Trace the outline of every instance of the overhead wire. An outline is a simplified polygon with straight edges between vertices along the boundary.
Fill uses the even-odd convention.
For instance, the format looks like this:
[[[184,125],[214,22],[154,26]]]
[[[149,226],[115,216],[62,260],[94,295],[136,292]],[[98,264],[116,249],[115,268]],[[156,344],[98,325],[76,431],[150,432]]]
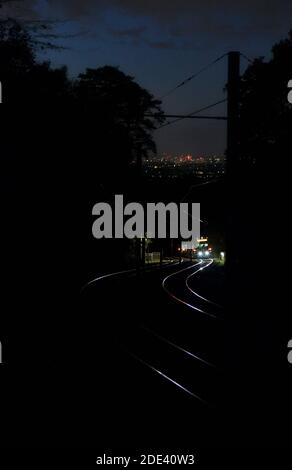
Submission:
[[[205,66],[189,77],[187,78],[171,89],[159,98],[161,100],[168,96],[178,89],[182,87],[197,77],[205,71],[225,57],[228,54],[226,53],[225,53]]]

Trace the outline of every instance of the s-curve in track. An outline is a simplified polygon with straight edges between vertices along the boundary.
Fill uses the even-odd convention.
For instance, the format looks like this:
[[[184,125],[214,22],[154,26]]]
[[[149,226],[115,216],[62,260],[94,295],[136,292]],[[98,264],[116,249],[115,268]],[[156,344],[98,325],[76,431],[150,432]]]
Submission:
[[[127,357],[131,364],[140,371],[146,387],[150,390],[172,395],[186,396],[195,401],[200,407],[212,405],[218,402],[221,367],[220,355],[218,351],[222,342],[221,334],[223,322],[221,308],[213,301],[212,290],[208,286],[209,271],[214,264],[212,258],[194,262],[174,263],[158,268],[145,270],[141,276],[137,278],[135,270],[127,270],[101,275],[92,280],[84,287],[83,294],[90,297],[90,312],[95,311],[101,319],[105,319],[108,336],[104,342],[104,347],[101,352],[107,354],[106,349],[111,347],[112,338],[116,335]],[[110,310],[96,309],[96,299],[104,300],[103,305],[110,306]],[[113,361],[119,354],[114,348]],[[216,269],[212,269],[211,276],[216,277]],[[134,371],[131,378],[135,382],[136,376]],[[203,285],[205,296],[200,294]],[[118,359],[121,365],[122,356]]]
[[[198,261],[186,267],[179,269],[163,278],[162,287],[170,301],[166,300],[166,318],[163,322],[158,321],[156,326],[152,321],[151,327],[147,326],[147,321],[135,331],[135,339],[130,350],[132,356],[144,366],[156,373],[158,377],[205,405],[212,405],[218,401],[220,376],[221,372],[216,351],[219,346],[220,334],[223,322],[221,320],[222,308],[212,300],[201,295],[193,286],[195,276],[199,277],[202,272],[213,265],[213,259],[207,259]],[[167,311],[171,312],[167,319]]]
[[[207,259],[205,260],[201,260],[192,265],[177,271],[169,275],[163,279],[162,286],[164,290],[171,298],[193,310],[205,315],[216,318],[218,317],[216,310],[221,309],[221,306],[199,294],[199,293],[190,287],[190,280],[212,265],[214,260],[212,259]]]

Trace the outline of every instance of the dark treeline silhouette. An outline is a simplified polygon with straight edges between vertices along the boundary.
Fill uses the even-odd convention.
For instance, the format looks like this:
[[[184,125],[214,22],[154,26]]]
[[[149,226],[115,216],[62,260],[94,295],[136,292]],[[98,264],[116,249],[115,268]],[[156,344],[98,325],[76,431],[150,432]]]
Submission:
[[[287,99],[288,91],[287,85],[292,76],[292,29],[288,37],[273,46],[270,60],[266,61],[262,58],[254,60],[247,69],[241,79],[241,105],[240,109],[241,123],[241,131],[240,150],[243,162],[251,170],[258,173],[259,178],[263,179],[266,171],[269,176],[276,157],[286,155],[290,145],[291,137],[292,108]]]
[[[288,102],[288,82],[292,76],[292,31],[288,37],[273,46],[270,59],[258,58],[251,62],[241,78],[240,85],[240,130],[238,150],[238,160],[233,178],[232,187],[237,203],[241,202],[250,211],[243,216],[246,223],[244,228],[241,224],[241,233],[238,238],[238,256],[244,253],[243,258],[247,259],[246,257],[249,244],[245,242],[253,233],[258,225],[258,231],[254,234],[261,244],[267,241],[262,231],[263,225],[259,223],[263,214],[267,208],[275,213],[274,203],[277,183],[282,183],[285,173],[285,165],[290,151],[292,119],[292,106]]]
[[[11,105],[15,104],[19,106],[30,105],[46,106],[50,109],[56,104],[60,105],[75,106],[78,111],[81,123],[86,117],[95,122],[95,139],[99,133],[99,153],[105,157],[99,159],[99,165],[114,158],[114,162],[121,167],[126,166],[137,157],[147,157],[149,151],[155,152],[156,148],[151,133],[157,124],[163,123],[163,114],[160,107],[161,102],[157,100],[147,91],[134,82],[133,77],[127,76],[116,67],[108,66],[92,69],[88,69],[75,80],[69,78],[66,67],[55,69],[51,67],[49,62],[39,62],[36,57],[38,47],[50,47],[49,44],[40,43],[28,29],[16,21],[9,19],[0,21],[0,71],[3,88],[3,102]],[[150,119],[145,117],[145,113],[152,113],[154,117]],[[116,152],[116,139],[119,143],[119,153]],[[91,134],[85,136],[90,138]],[[112,160],[110,166],[112,168]]]
[[[132,242],[111,240],[97,241],[92,236],[92,207],[96,202],[111,201],[114,194],[123,194],[132,200],[138,200],[143,197],[139,175],[142,158],[155,151],[152,132],[163,119],[159,101],[118,68],[108,66],[87,70],[75,80],[69,79],[66,68],[53,69],[48,62],[38,62],[37,57],[37,45],[30,31],[12,19],[0,22],[0,76],[3,91],[2,122],[2,177],[5,202],[3,230],[4,244],[6,251],[4,266],[6,292],[11,315],[7,315],[6,337],[15,337],[15,320],[19,321],[19,332],[40,331],[31,344],[38,343],[44,353],[50,336],[64,345],[64,329],[69,324],[77,332],[74,317],[81,287],[97,273],[124,265],[127,257],[134,256]],[[24,305],[31,305],[27,315],[21,315],[18,303],[21,297]],[[146,113],[155,114],[154,118],[145,118]],[[33,361],[39,357],[33,353]],[[15,290],[20,294],[15,297]]]
[[[250,406],[250,400],[245,410],[249,407],[262,416],[269,407],[269,402],[276,397],[279,404],[271,410],[271,421],[276,422],[276,415],[284,413],[288,406],[288,394],[291,390],[287,385],[287,363],[285,359],[285,348],[291,332],[291,318],[284,304],[283,294],[287,282],[282,270],[282,263],[289,248],[287,204],[291,175],[288,165],[291,150],[292,106],[288,102],[288,82],[292,77],[292,36],[291,31],[287,38],[274,45],[269,59],[259,58],[250,63],[240,80],[240,127],[238,160],[228,188],[227,200],[232,209],[229,213],[232,243],[232,268],[229,278],[230,315],[239,319],[234,351],[242,351],[238,356],[234,353],[234,369],[242,370],[247,383],[254,383],[258,391],[254,398],[254,408]]]
[[[279,230],[278,225],[279,220],[286,220],[280,214],[283,208],[285,186],[290,175],[286,170],[287,160],[289,156],[291,144],[292,108],[288,101],[288,82],[292,76],[292,30],[287,38],[274,45],[269,59],[259,58],[252,61],[241,78],[240,87],[240,127],[238,161],[232,184],[235,200],[239,204],[238,211],[241,223],[238,219],[237,248],[237,255],[241,262],[242,271],[245,272],[246,262],[249,258],[250,245],[247,241],[254,238],[266,253],[271,247],[271,232],[276,237]]]

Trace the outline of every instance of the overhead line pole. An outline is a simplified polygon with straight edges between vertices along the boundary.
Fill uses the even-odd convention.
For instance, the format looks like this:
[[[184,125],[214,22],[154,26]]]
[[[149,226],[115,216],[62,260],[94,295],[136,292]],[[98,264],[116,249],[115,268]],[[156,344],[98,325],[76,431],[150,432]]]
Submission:
[[[226,262],[228,282],[236,282],[238,266],[239,246],[238,246],[240,235],[238,227],[241,227],[238,203],[238,197],[237,178],[239,159],[239,110],[240,88],[240,52],[236,51],[230,51],[228,57],[227,110],[227,150],[226,154],[227,158],[226,172],[227,180],[226,193],[227,215],[227,251]]]
[[[233,175],[236,168],[236,164],[238,161],[239,139],[239,105],[240,83],[240,52],[234,51],[228,53],[228,78],[227,91],[228,95],[227,100],[227,177],[232,180]]]

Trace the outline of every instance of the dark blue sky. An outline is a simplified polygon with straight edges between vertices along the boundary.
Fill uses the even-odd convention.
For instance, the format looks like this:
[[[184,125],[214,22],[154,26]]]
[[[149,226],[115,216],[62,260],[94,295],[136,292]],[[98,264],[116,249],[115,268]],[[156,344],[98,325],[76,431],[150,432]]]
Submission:
[[[288,31],[292,26],[292,2],[286,0],[115,0],[23,0],[23,7],[18,6],[18,15],[65,20],[56,27],[58,32],[70,35],[58,42],[69,48],[62,51],[46,53],[46,58],[50,58],[55,66],[68,65],[70,73],[75,76],[87,67],[96,67],[108,64],[120,66],[123,71],[135,77],[138,83],[159,97],[175,85],[227,51],[232,50],[239,50],[251,58],[261,55],[268,57],[273,43],[286,36]],[[213,121],[186,120],[155,132],[159,152],[183,153],[190,152],[194,154],[223,153],[225,149],[225,123]],[[224,97],[223,88],[226,81],[226,71],[227,63],[224,59],[209,70],[163,101],[163,109],[170,113],[188,113],[219,100]],[[225,114],[225,105],[221,105],[208,113]],[[243,68],[247,64],[243,60]]]

